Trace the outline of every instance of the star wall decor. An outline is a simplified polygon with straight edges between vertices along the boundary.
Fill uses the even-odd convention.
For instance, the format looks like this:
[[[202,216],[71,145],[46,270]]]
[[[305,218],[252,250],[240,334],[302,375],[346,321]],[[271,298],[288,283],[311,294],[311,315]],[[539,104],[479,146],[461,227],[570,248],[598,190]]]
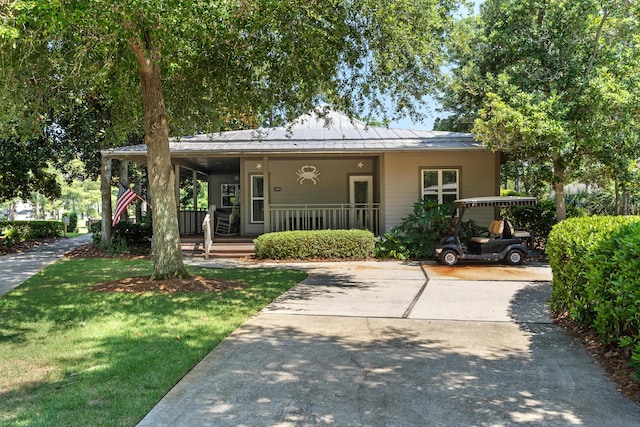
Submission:
[[[361,169],[364,168],[364,163],[362,162],[358,162],[357,165],[357,167]]]
[[[263,168],[263,164],[260,162],[258,163],[257,163],[255,167],[257,170],[261,170]]]

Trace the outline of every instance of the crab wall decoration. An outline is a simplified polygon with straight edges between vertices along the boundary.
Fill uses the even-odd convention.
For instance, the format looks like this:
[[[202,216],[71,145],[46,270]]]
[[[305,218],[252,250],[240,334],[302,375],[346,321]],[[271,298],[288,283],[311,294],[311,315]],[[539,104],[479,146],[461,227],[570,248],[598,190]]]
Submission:
[[[311,180],[315,186],[319,182],[319,178],[320,173],[317,167],[313,165],[305,165],[298,169],[297,173],[298,177],[297,181],[301,184],[303,184],[305,180]]]

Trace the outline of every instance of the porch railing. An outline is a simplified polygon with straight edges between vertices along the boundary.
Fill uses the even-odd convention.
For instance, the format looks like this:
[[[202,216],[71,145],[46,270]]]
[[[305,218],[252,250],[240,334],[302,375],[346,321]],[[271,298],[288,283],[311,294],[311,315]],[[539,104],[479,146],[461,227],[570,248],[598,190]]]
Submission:
[[[379,236],[380,205],[376,203],[359,205],[345,204],[275,204],[269,206],[270,218],[270,231],[305,230],[342,229],[367,229]]]
[[[212,205],[207,212],[203,220],[202,226],[204,237],[204,255],[205,259],[209,259],[211,249],[213,242],[214,232],[213,226],[215,215],[216,210],[216,206]]]
[[[178,212],[179,230],[181,235],[198,234],[203,233],[203,226],[202,226],[204,219],[207,214],[207,209],[201,210],[181,210]]]

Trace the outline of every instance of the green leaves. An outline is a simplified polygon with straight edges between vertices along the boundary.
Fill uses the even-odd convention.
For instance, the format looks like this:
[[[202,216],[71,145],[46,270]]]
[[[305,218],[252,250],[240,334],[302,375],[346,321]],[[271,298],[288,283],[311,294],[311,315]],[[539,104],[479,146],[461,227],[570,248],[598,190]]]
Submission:
[[[350,230],[291,231],[268,233],[260,236],[254,241],[256,257],[262,259],[365,259],[371,257],[374,251],[374,236],[370,231],[354,229]]]
[[[472,131],[491,148],[506,151],[515,159],[532,164],[552,166],[554,171],[553,183],[559,208],[558,217],[563,219],[561,204],[564,182],[578,178],[586,169],[604,174],[611,170],[614,176],[625,176],[628,163],[640,150],[640,139],[637,132],[640,109],[637,98],[630,94],[640,92],[640,59],[637,54],[639,27],[637,4],[620,7],[619,3],[588,0],[570,2],[555,0],[540,2],[529,0],[487,1],[482,14],[483,32],[477,32],[473,41],[479,49],[470,56],[482,80],[485,96],[472,105],[479,112]],[[473,78],[460,74],[467,81]]]
[[[451,204],[442,204],[429,200],[420,200],[414,204],[412,212],[402,219],[401,223],[383,236],[376,244],[376,253],[378,257],[402,259],[410,258],[417,259],[427,258],[433,255],[435,247],[439,240],[450,231],[450,218],[453,208]],[[462,223],[460,232],[463,236],[468,228],[468,223]]]
[[[632,357],[631,365],[636,369],[635,379],[640,376],[640,217],[612,217],[603,216],[569,219],[555,226],[548,239],[547,252],[554,276],[551,304],[553,310],[560,313],[566,312],[584,328],[593,328],[604,342],[617,342],[623,350],[631,353]]]

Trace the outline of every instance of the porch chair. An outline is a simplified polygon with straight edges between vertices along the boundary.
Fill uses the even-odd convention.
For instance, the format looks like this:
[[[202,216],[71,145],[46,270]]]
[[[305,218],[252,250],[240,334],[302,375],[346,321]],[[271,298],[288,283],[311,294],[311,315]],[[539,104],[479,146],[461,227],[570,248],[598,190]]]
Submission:
[[[234,204],[231,211],[228,215],[226,214],[218,214],[216,225],[215,234],[222,235],[232,235],[238,233],[239,215],[239,206],[236,204]]]

